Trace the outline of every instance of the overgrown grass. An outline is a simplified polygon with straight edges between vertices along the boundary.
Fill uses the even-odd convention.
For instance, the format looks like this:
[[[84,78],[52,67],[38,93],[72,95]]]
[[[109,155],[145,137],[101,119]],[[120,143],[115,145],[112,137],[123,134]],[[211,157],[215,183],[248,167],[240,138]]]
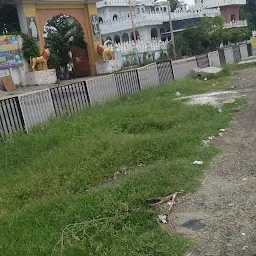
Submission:
[[[145,199],[155,196],[163,196],[178,191],[193,192],[198,188],[202,171],[219,150],[213,145],[207,148],[201,148],[200,141],[208,136],[218,133],[219,129],[227,126],[232,117],[232,111],[237,103],[224,106],[222,114],[210,106],[190,106],[174,99],[177,90],[184,95],[199,93],[218,88],[226,89],[227,76],[215,80],[215,87],[212,86],[214,80],[204,81],[188,79],[179,81],[134,95],[126,96],[118,100],[94,107],[72,116],[52,121],[36,129],[29,135],[15,135],[0,145],[0,254],[13,256],[60,255],[90,255],[121,256],[128,255],[181,256],[192,247],[192,243],[180,235],[167,233],[156,222],[157,213],[148,207]],[[68,227],[63,236],[63,244],[59,243],[62,227],[79,222],[83,223]],[[204,160],[204,166],[193,166],[193,160]],[[115,181],[111,179],[116,172],[120,173]],[[98,221],[91,221],[91,220],[104,218]]]

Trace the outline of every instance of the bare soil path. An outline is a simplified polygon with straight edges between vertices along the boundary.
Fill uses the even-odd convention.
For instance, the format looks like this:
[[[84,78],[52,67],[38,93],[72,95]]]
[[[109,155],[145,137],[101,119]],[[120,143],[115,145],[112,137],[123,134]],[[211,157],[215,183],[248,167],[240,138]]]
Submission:
[[[213,159],[210,169],[205,171],[205,179],[200,190],[194,194],[188,195],[184,198],[180,200],[174,208],[171,217],[173,227],[179,232],[184,233],[194,240],[198,246],[194,253],[200,256],[256,256],[256,69],[247,69],[234,72],[232,76],[230,86],[232,86],[243,95],[245,94],[249,100],[248,104],[242,105],[235,114],[235,117],[230,126],[221,138],[215,139],[215,141],[222,149],[224,152]],[[199,219],[207,226],[197,231],[183,228],[180,225],[191,219]]]

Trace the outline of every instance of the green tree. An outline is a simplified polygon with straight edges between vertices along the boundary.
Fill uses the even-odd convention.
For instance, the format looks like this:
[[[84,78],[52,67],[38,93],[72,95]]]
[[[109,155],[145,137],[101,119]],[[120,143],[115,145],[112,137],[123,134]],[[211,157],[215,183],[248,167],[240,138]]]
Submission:
[[[221,16],[217,16],[213,18],[206,17],[202,18],[200,22],[196,24],[191,24],[184,29],[179,36],[176,36],[175,39],[178,56],[182,56],[186,55],[189,56],[193,55],[197,55],[211,51],[217,49],[222,42],[226,44],[230,42],[234,43],[243,41],[248,39],[249,35],[248,28],[242,28],[224,29],[224,21]],[[168,46],[168,52],[171,57],[173,56],[172,47],[171,41]]]
[[[55,55],[55,61],[53,61],[52,65],[59,65],[54,67],[58,71],[61,66],[65,67],[70,59],[69,52],[72,46],[77,46],[86,50],[87,46],[84,40],[84,33],[82,28],[80,24],[74,19],[69,16],[61,14],[53,17],[47,22],[44,33],[45,37],[46,47],[50,47],[51,53]]]
[[[19,21],[16,8],[15,5],[7,3],[9,2],[5,0],[2,1],[2,0],[0,2],[0,35],[3,34],[7,34],[14,33],[18,34],[20,31]]]
[[[30,60],[30,57],[38,57],[40,55],[39,48],[34,38],[26,34],[23,34],[21,35],[23,40],[22,50],[24,58],[28,61]]]
[[[179,7],[180,3],[178,0],[168,0],[170,7],[170,8],[172,12]]]
[[[249,30],[253,30],[256,29],[256,1],[254,0],[247,0],[247,4],[241,7],[240,10],[240,18],[243,19],[247,19],[248,23]]]

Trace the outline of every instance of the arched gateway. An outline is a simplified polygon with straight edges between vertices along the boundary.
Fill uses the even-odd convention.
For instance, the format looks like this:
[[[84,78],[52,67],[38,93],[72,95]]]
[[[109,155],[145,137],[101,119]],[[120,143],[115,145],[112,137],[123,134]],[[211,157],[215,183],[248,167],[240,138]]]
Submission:
[[[75,18],[81,25],[84,31],[85,41],[87,42],[89,59],[90,69],[92,74],[96,74],[95,62],[101,60],[96,51],[97,44],[101,42],[101,37],[98,20],[96,4],[96,0],[46,0],[42,1],[34,0],[16,0],[15,2],[17,9],[21,30],[23,33],[27,33],[36,38],[39,42],[40,47],[43,48],[44,46],[44,26],[48,19],[52,17],[57,15],[64,14],[69,15]]]

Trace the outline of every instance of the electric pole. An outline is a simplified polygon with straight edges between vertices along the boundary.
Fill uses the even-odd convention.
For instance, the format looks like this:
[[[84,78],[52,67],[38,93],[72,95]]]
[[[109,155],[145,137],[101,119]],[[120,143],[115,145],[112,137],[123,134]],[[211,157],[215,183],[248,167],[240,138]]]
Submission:
[[[168,9],[169,19],[170,28],[171,36],[171,41],[173,46],[173,50],[174,58],[176,58],[177,57],[175,43],[173,28],[171,16],[170,0],[167,0]]]

